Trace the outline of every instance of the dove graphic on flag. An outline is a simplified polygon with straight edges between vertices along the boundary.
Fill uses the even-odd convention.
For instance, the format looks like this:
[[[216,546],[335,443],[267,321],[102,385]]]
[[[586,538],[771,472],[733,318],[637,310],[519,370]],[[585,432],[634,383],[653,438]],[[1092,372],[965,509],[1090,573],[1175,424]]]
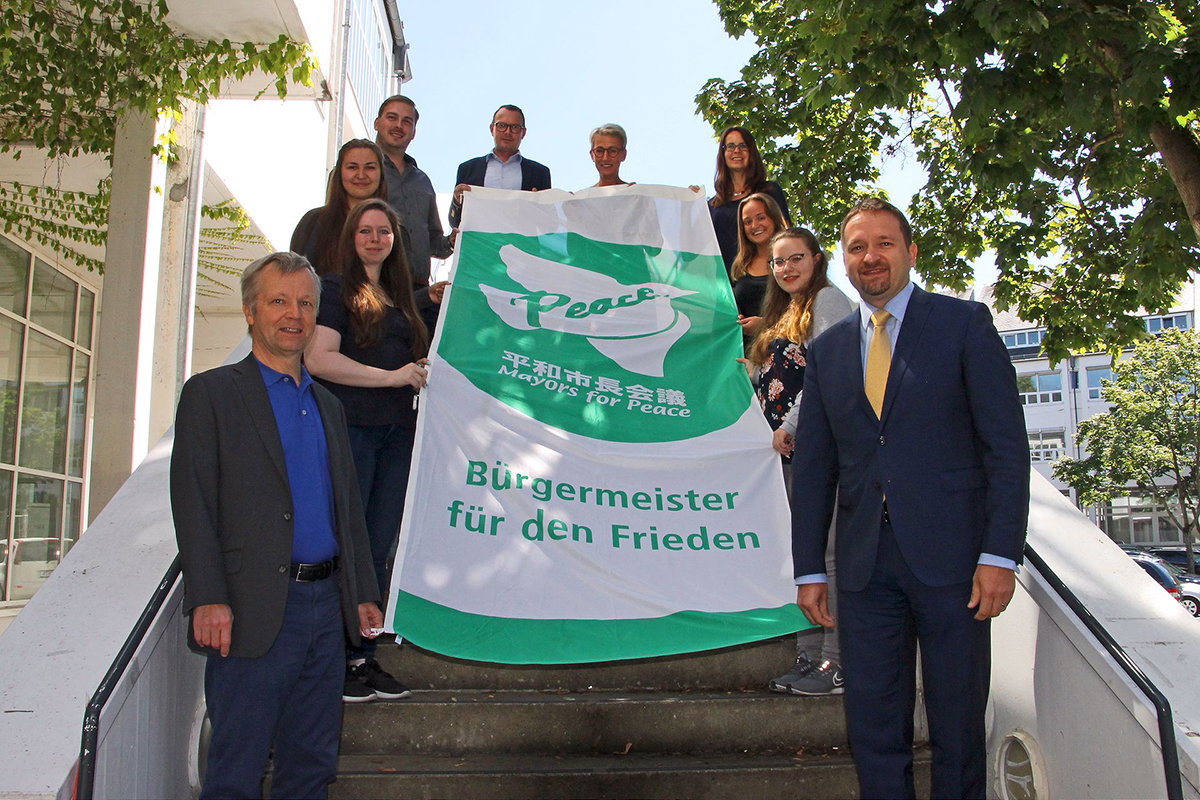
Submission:
[[[480,284],[489,306],[508,326],[520,330],[543,329],[582,336],[599,352],[628,371],[655,377],[664,376],[664,361],[669,350],[691,327],[690,319],[672,306],[671,300],[696,292],[656,282],[625,285],[608,276],[529,254],[508,243],[498,251],[509,277],[529,291],[523,294]]]

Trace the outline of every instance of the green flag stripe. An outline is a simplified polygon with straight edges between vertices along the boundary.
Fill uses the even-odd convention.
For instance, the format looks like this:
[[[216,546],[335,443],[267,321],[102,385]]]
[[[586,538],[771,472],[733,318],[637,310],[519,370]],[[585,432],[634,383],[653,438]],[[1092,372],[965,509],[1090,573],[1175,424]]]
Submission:
[[[795,604],[737,612],[712,612],[684,611],[660,618],[609,620],[525,619],[495,617],[459,611],[401,591],[394,602],[394,628],[398,635],[420,647],[456,658],[504,664],[554,664],[599,662],[673,655],[738,645],[815,627],[806,620]]]

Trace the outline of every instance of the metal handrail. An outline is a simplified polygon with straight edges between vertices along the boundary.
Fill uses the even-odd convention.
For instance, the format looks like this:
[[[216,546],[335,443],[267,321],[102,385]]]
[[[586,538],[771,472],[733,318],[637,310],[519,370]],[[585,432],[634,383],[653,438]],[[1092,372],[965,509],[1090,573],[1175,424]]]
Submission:
[[[177,554],[162,579],[86,707],[83,722],[81,747],[76,773],[75,795],[76,800],[93,800],[95,772],[98,744],[100,714],[131,661],[181,573],[181,560]]]
[[[1183,794],[1173,718],[1169,702],[1165,696],[1078,598],[1036,552],[1031,545],[1026,544],[1024,551],[1026,561],[1031,564],[1074,613],[1153,705],[1156,711],[1168,800],[1182,800]]]

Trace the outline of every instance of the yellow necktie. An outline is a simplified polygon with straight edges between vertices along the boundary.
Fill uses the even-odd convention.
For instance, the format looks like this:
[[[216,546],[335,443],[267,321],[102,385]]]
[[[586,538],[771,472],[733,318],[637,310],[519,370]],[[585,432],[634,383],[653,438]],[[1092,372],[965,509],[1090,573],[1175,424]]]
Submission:
[[[880,309],[873,312],[871,319],[874,326],[873,335],[868,348],[864,385],[865,393],[877,417],[881,418],[884,397],[891,359],[890,339],[885,326],[891,316],[888,311]]]

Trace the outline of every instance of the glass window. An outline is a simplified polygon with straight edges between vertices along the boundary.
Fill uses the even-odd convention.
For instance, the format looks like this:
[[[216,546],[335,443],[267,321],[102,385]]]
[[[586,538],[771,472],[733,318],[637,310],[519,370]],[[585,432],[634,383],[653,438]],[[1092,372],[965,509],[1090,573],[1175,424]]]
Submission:
[[[1028,432],[1031,460],[1032,462],[1051,463],[1061,458],[1065,450],[1065,439],[1064,432],[1060,430],[1049,430],[1045,431],[1032,431]]]
[[[10,515],[12,505],[13,477],[14,473],[8,470],[0,470],[0,522],[5,532],[4,536],[0,538],[0,542],[6,541],[8,528],[11,521]],[[5,570],[4,566],[0,566],[0,580]],[[0,594],[0,600],[4,595]]]
[[[0,236],[0,465],[0,561],[0,600],[28,600],[83,531],[83,479],[86,468],[91,341],[94,335],[97,295],[64,272],[36,258],[18,244]]]
[[[1036,330],[1004,334],[1002,339],[1007,348],[1020,348],[1040,345],[1044,332],[1041,328]]]
[[[1018,387],[1023,404],[1062,402],[1062,375],[1058,372],[1049,372],[1047,373],[1032,373],[1017,376]]]
[[[1159,529],[1158,534],[1158,542],[1170,542],[1177,543],[1182,541],[1181,532],[1168,516],[1164,514],[1158,518]]]
[[[29,254],[4,238],[0,236],[0,306],[22,316],[25,314],[30,258]]]
[[[61,551],[61,527],[63,492],[63,481],[28,475],[19,475],[17,480],[15,525],[12,546],[12,562],[8,600],[26,600],[42,585],[59,562]]]
[[[20,385],[20,373],[24,325],[7,317],[0,316],[0,461],[13,465],[15,458],[15,448],[17,437],[17,416]],[[0,540],[7,535],[0,530]]]
[[[82,477],[83,473],[87,403],[88,377],[90,358],[82,353],[76,353],[76,360],[71,388],[71,411],[69,433],[70,457],[68,463],[68,474],[74,477]]]
[[[1130,523],[1130,518],[1126,516],[1109,517],[1106,531],[1111,538],[1118,542],[1127,544],[1131,542]]]
[[[1102,400],[1102,381],[1108,380],[1112,380],[1112,372],[1110,367],[1088,367],[1087,374],[1088,398],[1092,400]]]
[[[1156,334],[1169,329],[1188,329],[1192,327],[1191,322],[1191,314],[1187,312],[1176,314],[1145,317],[1146,330],[1152,334]]]
[[[80,292],[78,315],[76,327],[76,343],[80,346],[90,350],[92,346],[91,342],[95,301],[95,294],[86,288],[81,287]]]
[[[27,366],[21,415],[19,465],[28,468],[61,473],[65,471],[68,411],[70,395],[71,367],[71,350],[69,346],[31,329],[27,349]]]
[[[64,538],[67,543],[67,550],[72,543],[79,538],[80,531],[82,504],[82,484],[78,482],[68,481],[66,487],[66,499],[65,503],[66,511],[64,522]],[[65,557],[66,549],[63,554]]]
[[[35,259],[29,318],[30,320],[67,339],[73,339],[76,316],[76,282],[39,259]]]

